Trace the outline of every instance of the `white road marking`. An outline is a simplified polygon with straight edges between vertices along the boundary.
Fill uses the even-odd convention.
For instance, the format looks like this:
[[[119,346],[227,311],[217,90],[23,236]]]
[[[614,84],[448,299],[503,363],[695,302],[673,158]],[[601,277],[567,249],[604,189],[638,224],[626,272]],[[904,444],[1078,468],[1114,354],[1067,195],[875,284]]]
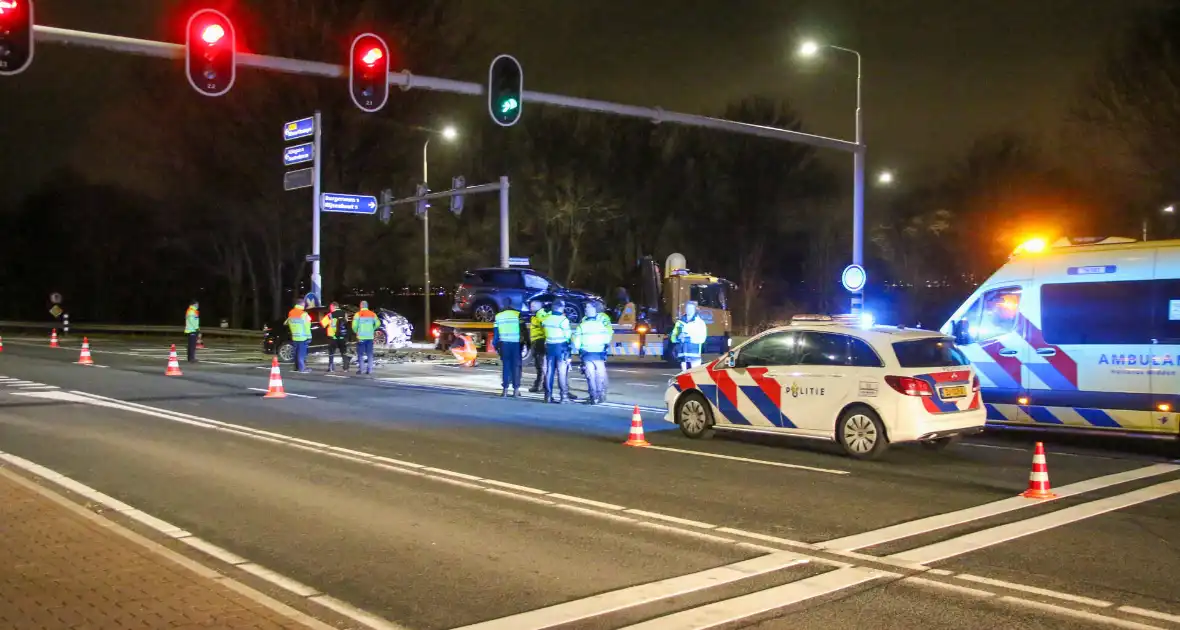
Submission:
[[[858,567],[840,569],[783,585],[684,611],[630,626],[625,630],[703,630],[782,608],[867,582],[887,577],[901,577],[896,574]]]
[[[1180,624],[1180,615],[1174,615],[1136,607],[1130,606],[1121,606],[1117,610],[1127,613],[1164,621]]]
[[[325,377],[341,379],[347,379],[348,377],[344,375],[330,374],[325,373],[327,374],[324,374]]]
[[[957,574],[957,579],[1040,595],[1100,608],[1113,606],[1111,602],[1104,601],[1057,591],[1035,587],[999,580],[968,574]]]
[[[708,523],[687,519],[651,512],[635,509],[625,509],[624,511],[628,513],[649,518],[657,519],[682,525],[704,529],[714,529],[718,526]]]
[[[712,458],[729,460],[785,468],[805,470],[840,475],[846,475],[851,474],[847,471],[822,468],[793,464],[755,459],[684,449],[652,445],[646,448],[656,450],[680,453]]]
[[[1023,453],[1027,453],[1029,449],[1018,447],[1011,447],[987,444],[967,442],[959,442],[957,446],[986,449],[1015,451]],[[1091,454],[1064,452],[1065,451],[1054,451],[1052,456],[1057,456],[1078,457],[1113,461],[1126,458],[1118,458]]]
[[[925,564],[968,553],[984,548],[1109,512],[1167,496],[1180,492],[1180,479],[1155,485],[1130,492],[1069,507],[1036,517],[975,532],[930,545],[887,556],[896,560]]]
[[[1000,596],[997,601],[1025,607],[1101,624],[1134,630],[1163,630],[1159,627],[1080,610],[1072,609],[1061,606],[1009,596]]]
[[[818,543],[820,549],[856,550],[922,534],[953,526],[994,516],[1044,503],[1045,500],[1032,500],[1018,496],[957,511],[940,514],[850,536]],[[1169,464],[1157,464],[1150,466],[1087,480],[1052,489],[1061,498],[1072,496],[1124,483],[1180,470],[1180,466]]]
[[[539,630],[567,624],[665,599],[693,593],[784,569],[807,562],[807,558],[794,554],[780,552],[700,572],[626,588],[515,615],[466,626],[459,630]]]
[[[951,584],[945,582],[918,577],[914,576],[903,579],[902,581],[910,584],[932,588],[939,590],[947,591],[962,595],[984,599],[989,598],[996,597],[996,593],[989,591]]]
[[[625,383],[621,385],[628,385],[638,387],[649,387],[653,388],[664,387],[660,385],[643,383]]]
[[[38,464],[11,454],[0,452],[0,459],[16,467],[75,492],[110,509],[132,518],[160,533],[179,540],[217,560],[226,561],[274,585],[318,603],[375,630],[405,630],[353,607],[352,610],[364,614],[349,614],[349,610],[330,606],[312,596],[319,593],[313,588],[259,565],[250,562],[226,550],[194,536],[190,533],[172,524],[147,514],[123,502]],[[217,579],[228,579],[221,575],[217,575]],[[375,620],[381,623],[371,623]]]
[[[286,392],[286,395],[289,396],[308,399],[316,399],[317,397],[315,396],[299,394],[290,392]],[[247,389],[251,391],[261,392],[265,393],[270,390],[263,388],[256,388],[252,387]]]
[[[50,387],[55,387],[40,383],[28,383],[24,384],[12,384],[8,386],[18,389],[43,388]]]

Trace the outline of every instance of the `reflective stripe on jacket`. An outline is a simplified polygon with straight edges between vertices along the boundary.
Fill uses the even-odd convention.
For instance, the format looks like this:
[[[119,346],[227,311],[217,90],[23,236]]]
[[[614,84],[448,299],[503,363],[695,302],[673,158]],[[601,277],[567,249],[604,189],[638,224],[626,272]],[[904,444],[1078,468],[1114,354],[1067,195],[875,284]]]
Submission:
[[[568,318],[563,313],[550,313],[543,319],[542,326],[545,341],[547,344],[564,343],[569,341],[571,329]]]
[[[688,342],[699,345],[704,344],[707,338],[707,324],[698,314],[690,320],[686,320],[683,316],[676,322],[672,335],[672,342]]]
[[[185,317],[185,333],[188,334],[194,333],[199,331],[199,310],[191,306],[186,310]]]
[[[362,309],[354,316],[353,320],[352,327],[357,336],[358,340],[365,341],[370,341],[374,339],[375,333],[379,326],[378,318],[374,312],[368,309]]]
[[[498,313],[495,318],[494,329],[494,340],[501,342],[520,342],[521,338],[521,331],[520,312],[512,309],[508,309]]]
[[[291,339],[296,342],[309,341],[311,337],[311,317],[303,308],[293,308],[288,315],[287,324],[291,333]]]
[[[604,324],[600,317],[596,316],[592,318],[588,318],[579,324],[573,335],[573,348],[583,353],[601,353],[605,352],[610,343],[614,331],[609,324]]]

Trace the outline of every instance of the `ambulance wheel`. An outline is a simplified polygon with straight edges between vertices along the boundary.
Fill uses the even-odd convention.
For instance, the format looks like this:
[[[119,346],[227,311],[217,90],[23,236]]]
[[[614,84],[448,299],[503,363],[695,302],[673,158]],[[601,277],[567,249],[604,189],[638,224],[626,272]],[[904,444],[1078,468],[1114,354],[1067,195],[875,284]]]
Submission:
[[[878,458],[888,447],[888,441],[883,424],[877,414],[866,406],[856,406],[846,410],[841,414],[836,427],[837,439],[847,455],[856,459],[868,460]]]
[[[293,362],[295,357],[295,345],[291,342],[283,342],[278,348],[276,353],[280,362],[287,363]]]
[[[714,420],[707,400],[700,394],[696,392],[691,392],[680,398],[675,409],[675,420],[684,435],[692,439],[711,438],[714,432]]]

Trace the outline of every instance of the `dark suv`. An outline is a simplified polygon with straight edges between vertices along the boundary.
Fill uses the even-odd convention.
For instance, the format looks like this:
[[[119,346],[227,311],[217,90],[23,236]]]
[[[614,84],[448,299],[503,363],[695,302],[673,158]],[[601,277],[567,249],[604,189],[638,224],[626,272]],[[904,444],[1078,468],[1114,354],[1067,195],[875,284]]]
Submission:
[[[452,310],[455,315],[484,322],[492,322],[497,313],[509,307],[520,309],[531,300],[537,299],[547,306],[559,297],[566,302],[565,314],[573,322],[580,322],[585,302],[602,299],[591,293],[566,288],[533,270],[516,268],[483,268],[465,272],[463,281],[458,288]]]

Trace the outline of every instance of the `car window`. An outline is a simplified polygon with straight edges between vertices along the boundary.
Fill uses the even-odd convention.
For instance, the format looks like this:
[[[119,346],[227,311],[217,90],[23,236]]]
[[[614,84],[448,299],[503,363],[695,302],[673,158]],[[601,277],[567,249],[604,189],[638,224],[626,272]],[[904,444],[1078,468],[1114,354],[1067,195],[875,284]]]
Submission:
[[[917,340],[896,342],[892,345],[901,367],[906,368],[922,368],[955,367],[968,365],[969,361],[963,353],[950,338],[931,337]]]
[[[544,277],[534,273],[525,272],[523,275],[525,287],[528,289],[540,291],[547,291],[550,285],[550,281]]]
[[[982,298],[982,318],[977,330],[971,333],[972,341],[987,341],[1015,331],[1019,317],[1019,308],[1022,290],[1018,287],[1010,287],[987,292]]]
[[[849,365],[856,367],[884,367],[883,362],[874,350],[865,341],[851,337],[849,339]]]
[[[740,348],[735,365],[740,368],[764,366],[781,366],[794,364],[795,345],[797,333],[788,331],[768,334],[753,341]]]
[[[485,284],[498,288],[521,288],[522,285],[519,272],[512,270],[500,270],[492,269],[482,271],[481,274]]]
[[[837,334],[814,332],[802,332],[799,337],[798,346],[799,357],[798,363],[802,365],[825,366],[843,366],[849,363],[849,337]]]

